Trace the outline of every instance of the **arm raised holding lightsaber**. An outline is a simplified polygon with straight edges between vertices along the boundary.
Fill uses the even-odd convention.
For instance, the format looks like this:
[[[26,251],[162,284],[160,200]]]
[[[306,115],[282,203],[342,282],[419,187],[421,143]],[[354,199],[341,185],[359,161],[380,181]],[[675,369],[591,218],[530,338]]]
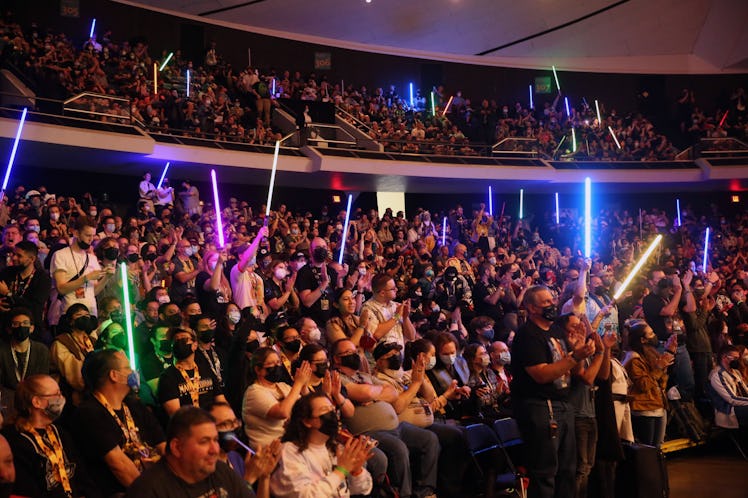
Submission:
[[[257,253],[258,249],[263,237],[266,237],[268,233],[268,229],[267,226],[261,226],[255,238],[250,245],[240,256],[238,264],[238,268],[240,272],[244,272],[247,268],[250,261]]]

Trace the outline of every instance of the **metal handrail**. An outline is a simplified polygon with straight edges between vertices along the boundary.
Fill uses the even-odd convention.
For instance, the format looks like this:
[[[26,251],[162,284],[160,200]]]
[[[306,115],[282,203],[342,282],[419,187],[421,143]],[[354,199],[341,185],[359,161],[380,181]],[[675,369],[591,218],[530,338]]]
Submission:
[[[368,125],[364,123],[354,116],[348,112],[336,105],[335,107],[336,111],[350,118],[357,126],[358,127],[365,129],[367,131],[371,131],[371,127]]]
[[[63,101],[63,113],[67,112],[78,113],[95,116],[100,116],[122,121],[127,121],[132,123],[132,115],[131,100],[125,98],[90,92],[83,92]],[[111,102],[117,102],[121,104],[126,111],[127,115],[125,116],[110,113],[103,111],[72,107],[71,104],[85,106],[92,102],[94,106],[98,106],[95,100],[103,101],[107,101],[111,107]]]

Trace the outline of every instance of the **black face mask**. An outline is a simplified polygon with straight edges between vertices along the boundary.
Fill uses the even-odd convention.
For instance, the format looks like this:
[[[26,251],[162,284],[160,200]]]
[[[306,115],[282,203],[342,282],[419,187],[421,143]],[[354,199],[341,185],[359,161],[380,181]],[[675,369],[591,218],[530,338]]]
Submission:
[[[338,417],[336,411],[333,410],[320,416],[319,418],[321,423],[319,430],[321,433],[326,435],[330,437],[334,437],[338,433],[339,427],[339,422]]]
[[[316,248],[315,248],[312,254],[313,259],[318,263],[322,263],[326,261],[328,257],[328,252],[327,248],[323,247],[318,247]]]
[[[183,360],[187,358],[193,354],[192,344],[185,340],[178,340],[173,342],[172,348],[174,357],[178,360]]]
[[[340,356],[340,362],[342,366],[355,370],[359,370],[361,366],[361,360],[360,356],[356,353],[344,356]]]
[[[168,323],[174,327],[178,327],[181,325],[182,321],[180,314],[175,314],[167,317],[166,320]]]
[[[323,363],[325,364],[318,364],[315,366],[314,375],[319,378],[323,378],[327,372],[329,368],[328,363]]]
[[[288,342],[283,342],[283,348],[293,353],[297,353],[300,351],[301,347],[301,341],[300,339],[296,339]]]
[[[97,325],[97,321],[96,317],[92,316],[80,316],[74,320],[72,324],[75,329],[83,331],[89,333],[96,329]]]
[[[148,253],[144,256],[144,260],[147,261],[152,262],[156,260],[157,258],[157,254],[153,253]]]
[[[91,245],[81,240],[77,240],[77,243],[80,248],[85,251],[89,249]]]
[[[19,326],[17,327],[11,327],[11,332],[13,339],[17,342],[21,342],[25,340],[29,337],[30,333],[30,327],[26,326]]]
[[[200,341],[200,342],[207,343],[211,342],[214,339],[215,335],[215,329],[208,329],[210,330],[201,331],[198,336]]]
[[[648,340],[647,339],[645,344],[647,344],[653,347],[657,347],[659,345],[659,341],[657,337],[655,336]]]
[[[737,359],[733,360],[731,360],[728,364],[728,366],[732,369],[739,369],[740,365],[740,361]]]
[[[165,354],[167,355],[172,353],[173,349],[172,342],[166,339],[164,340],[159,341],[159,345],[158,348],[160,352]]]
[[[245,350],[245,351],[249,353],[253,353],[260,347],[259,340],[255,339],[246,343]]]
[[[277,365],[266,369],[265,379],[270,382],[277,383],[283,380],[283,375],[284,371],[282,365]]]
[[[402,364],[402,357],[398,354],[387,358],[387,367],[391,370],[398,370],[401,368]]]
[[[542,308],[541,315],[545,320],[549,321],[553,321],[557,318],[558,314],[558,310],[556,305],[552,304]]]
[[[521,271],[517,270],[519,271],[515,271],[512,275],[512,279],[516,280],[517,279],[521,278]]]
[[[605,287],[601,286],[599,286],[594,288],[594,294],[598,296],[604,296],[606,293],[606,291]]]
[[[116,261],[119,255],[119,249],[115,247],[111,247],[103,250],[103,257],[108,260],[112,261]]]
[[[127,260],[131,263],[136,263],[139,259],[139,255],[134,253],[135,254],[131,254],[127,255]]]

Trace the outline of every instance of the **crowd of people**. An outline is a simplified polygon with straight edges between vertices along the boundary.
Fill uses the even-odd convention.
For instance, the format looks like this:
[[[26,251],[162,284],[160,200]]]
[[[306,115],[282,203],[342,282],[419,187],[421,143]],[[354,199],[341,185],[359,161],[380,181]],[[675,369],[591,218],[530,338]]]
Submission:
[[[436,214],[420,209],[410,215],[357,208],[352,215],[340,264],[345,213],[337,206],[295,211],[279,204],[266,219],[264,207],[231,197],[221,214],[225,247],[218,247],[215,212],[189,180],[157,189],[146,172],[139,186],[134,216],[86,193],[79,201],[46,188],[17,186],[1,203],[0,298],[3,334],[0,344],[0,382],[5,421],[0,450],[12,452],[15,467],[14,494],[25,496],[199,496],[212,492],[234,496],[340,496],[397,493],[401,496],[458,496],[481,492],[481,474],[472,465],[469,434],[474,428],[514,417],[523,437],[530,496],[613,496],[616,464],[625,441],[660,446],[667,435],[684,435],[669,419],[675,403],[713,410],[714,424],[730,429],[746,428],[748,356],[747,258],[748,214],[724,216],[715,205],[706,213],[685,209],[678,227],[663,210],[643,210],[639,221],[627,211],[600,210],[592,221],[596,241],[591,258],[580,257],[579,220],[568,214],[561,218],[493,219],[482,205],[468,213],[459,204]],[[633,265],[657,233],[665,238],[655,257],[619,299],[612,298]],[[703,230],[713,228],[704,272]]]
[[[412,102],[398,93],[394,85],[385,89],[328,81],[327,75],[311,73],[303,77],[300,71],[252,68],[236,69],[224,61],[215,43],[210,44],[202,61],[187,60],[178,49],[163,67],[169,53],[151,54],[146,40],[119,41],[110,30],[89,39],[80,47],[67,35],[33,25],[25,29],[8,18],[0,23],[4,57],[34,82],[41,96],[65,98],[87,92],[123,98],[131,102],[85,97],[68,105],[80,111],[88,110],[96,120],[137,123],[153,131],[213,140],[272,145],[281,135],[271,124],[271,116],[280,99],[326,102],[335,105],[340,116],[357,126],[391,152],[449,155],[492,155],[491,146],[509,138],[498,150],[511,153],[531,152],[547,158],[604,161],[651,161],[674,160],[678,152],[671,139],[656,130],[649,117],[639,112],[619,113],[602,105],[602,122],[598,121],[597,110],[584,100],[565,106],[560,92],[535,108],[520,102],[501,104],[494,96],[473,100],[456,90],[451,95],[441,86],[433,88],[433,99],[426,98],[427,91],[417,91]],[[692,145],[702,138],[745,137],[747,123],[744,91],[738,88],[731,97],[729,108],[706,115],[698,105],[692,91],[686,90],[676,103],[676,119],[683,144]],[[156,72],[159,80],[155,89],[153,79]]]

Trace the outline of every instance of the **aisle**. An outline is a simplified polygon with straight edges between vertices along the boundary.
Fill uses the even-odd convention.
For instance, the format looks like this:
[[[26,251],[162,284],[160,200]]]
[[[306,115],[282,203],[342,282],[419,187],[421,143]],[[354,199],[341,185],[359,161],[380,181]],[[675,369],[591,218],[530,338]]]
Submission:
[[[748,494],[748,461],[743,460],[734,448],[717,446],[711,449],[698,448],[668,455],[667,462],[670,485],[670,497],[675,498],[746,498]]]

